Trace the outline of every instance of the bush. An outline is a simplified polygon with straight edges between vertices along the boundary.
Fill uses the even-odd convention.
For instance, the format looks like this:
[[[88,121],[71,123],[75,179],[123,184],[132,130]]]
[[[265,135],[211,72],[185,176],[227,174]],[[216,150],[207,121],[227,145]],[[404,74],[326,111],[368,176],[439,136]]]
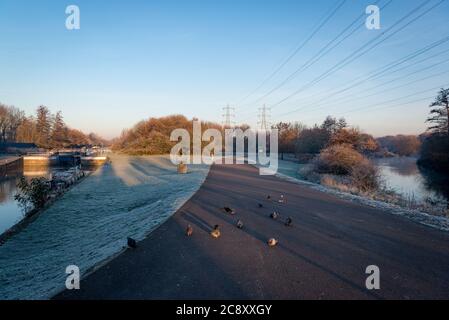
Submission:
[[[356,187],[359,190],[365,192],[378,190],[380,187],[380,174],[378,168],[371,163],[368,159],[364,159],[362,162],[358,163],[351,169],[350,174],[350,178],[352,185]]]
[[[42,177],[34,178],[29,182],[22,176],[17,186],[19,191],[15,196],[15,200],[17,200],[21,206],[28,210],[31,205],[35,209],[40,209],[46,204],[50,190],[50,184],[48,180]]]
[[[349,145],[345,144],[339,145],[333,145],[322,150],[316,162],[316,170],[320,173],[326,173],[340,175],[345,175],[349,174],[352,170],[352,168],[366,159],[360,153],[355,150]]]

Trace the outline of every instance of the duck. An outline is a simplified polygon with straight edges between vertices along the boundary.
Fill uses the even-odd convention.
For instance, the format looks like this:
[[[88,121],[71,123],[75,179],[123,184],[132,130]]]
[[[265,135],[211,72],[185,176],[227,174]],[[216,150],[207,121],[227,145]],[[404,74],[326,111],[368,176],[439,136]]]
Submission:
[[[281,195],[279,200],[277,201],[280,203],[284,203],[285,199],[284,200],[284,195]]]
[[[219,229],[219,225],[215,225],[213,230],[210,233],[213,238],[219,238],[221,235],[221,233]]]
[[[272,247],[276,246],[278,244],[278,240],[277,240],[274,238],[270,238],[267,243],[268,243],[269,246]]]
[[[237,228],[242,229],[244,225],[242,221],[240,220],[238,220],[237,223]]]
[[[136,240],[129,237],[127,239],[127,243],[128,247],[135,249],[137,248],[137,244]]]
[[[186,231],[186,236],[190,237],[191,235],[192,237],[193,232],[193,228],[190,226],[192,225],[188,225]]]
[[[269,216],[274,220],[276,220],[279,216],[279,214],[275,211]]]
[[[267,200],[271,200],[271,196],[269,195],[267,195]]]
[[[224,207],[223,210],[227,213],[233,215],[235,214],[235,210],[231,209],[233,208],[228,207]]]
[[[285,226],[289,227],[292,226],[292,221],[291,217],[288,217],[285,222]]]
[[[263,204],[259,203],[258,202],[258,206],[259,208],[263,208]]]

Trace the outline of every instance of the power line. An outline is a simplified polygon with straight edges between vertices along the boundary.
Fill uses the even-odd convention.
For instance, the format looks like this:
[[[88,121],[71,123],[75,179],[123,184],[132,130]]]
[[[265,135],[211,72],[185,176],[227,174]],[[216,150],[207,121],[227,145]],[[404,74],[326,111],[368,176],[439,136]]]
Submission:
[[[362,107],[349,110],[343,113],[345,114],[363,110],[370,109],[372,109],[369,111],[384,109],[386,109],[398,106],[399,105],[389,106],[384,106],[382,102],[382,105],[377,104],[369,107]],[[405,103],[405,104],[409,104],[425,100],[433,99],[436,96],[434,95],[428,97],[422,98]],[[442,87],[440,86],[434,88],[422,91],[418,93],[416,93],[419,94],[430,91],[436,91]],[[449,86],[449,83],[442,85],[445,86]],[[416,95],[415,93],[411,95]],[[408,95],[407,97],[412,96]],[[405,97],[401,97],[404,98],[406,98]]]
[[[433,5],[433,6],[417,16],[394,32],[378,42],[372,45],[360,53],[359,52],[372,42],[383,36],[409,17],[418,11],[423,7],[431,1],[426,1],[422,3],[396,22],[395,24],[386,31],[374,39],[368,42],[352,53],[344,59],[322,74],[307,84],[303,86],[278,102],[271,107],[276,107],[299,93],[309,88],[328,77],[365,54],[393,36],[435,8],[443,3],[446,0],[440,0],[437,4]]]
[[[436,91],[441,88],[441,86],[438,86],[418,92],[410,94],[397,98],[392,99],[385,101],[366,106],[356,108],[341,112],[343,113],[341,114],[346,114],[358,111],[365,110],[374,110],[385,109],[412,103],[430,99],[434,97],[434,96],[427,97],[423,98],[420,98],[416,100],[413,100],[403,104],[390,106],[385,106],[385,104],[387,104],[401,100],[407,98],[425,93],[432,91]],[[445,86],[449,85],[449,82],[448,84],[444,84],[443,86]]]
[[[336,64],[318,77],[311,81],[294,92],[273,105],[274,108],[292,97],[314,85],[323,80],[329,76],[369,51],[401,30],[439,5],[446,0],[442,0],[438,3],[399,29],[395,31],[386,38],[379,41],[379,42],[373,43],[376,41],[392,30],[402,22],[424,7],[427,4],[431,2],[431,0],[426,0],[404,16],[394,23],[389,29],[373,39],[370,40],[366,43],[353,52],[348,56]],[[409,55],[402,59],[405,61],[395,61],[388,65],[384,66],[385,70],[375,71],[376,72],[382,73],[398,63],[402,63],[414,57]],[[355,55],[364,49],[370,45],[372,46],[354,58],[354,54]],[[356,81],[361,77],[360,77],[353,81]],[[419,52],[414,54],[420,54]],[[300,108],[294,111],[298,111]],[[372,44],[374,43],[374,47]],[[389,3],[385,4],[388,5]],[[425,48],[421,49],[424,50]]]
[[[324,19],[321,23],[317,25],[313,31],[290,55],[258,86],[248,94],[244,98],[240,100],[240,103],[244,101],[256,92],[275,76],[283,67],[295,57],[298,52],[304,48],[307,44],[326,24],[336,13],[344,4],[346,0],[340,0],[335,3],[341,2],[324,18]]]
[[[449,36],[447,36],[406,56],[392,62],[380,68],[378,68],[370,72],[366,75],[362,75],[353,80],[354,83],[342,89],[333,92],[329,94],[325,97],[318,101],[319,102],[334,96],[338,94],[358,86],[369,80],[374,80],[384,76],[398,72],[410,67],[413,65],[408,65],[402,68],[386,73],[390,70],[425,53],[436,47],[437,47],[449,41]],[[447,52],[447,50],[443,51],[434,55],[413,63],[415,65]],[[312,95],[307,98],[309,98],[327,93],[327,91],[323,91]],[[300,108],[294,110],[296,111],[303,110],[303,106]]]
[[[395,87],[390,88],[371,94],[347,100],[349,96],[343,97],[343,100],[340,99],[336,101],[334,100],[331,102],[347,103],[352,102],[363,99],[369,98],[384,93],[401,88],[408,86],[414,83],[422,82],[422,81],[440,76],[449,73],[449,70],[445,70],[445,71],[418,79],[412,81]],[[326,104],[319,108],[315,108],[312,110],[308,110],[309,112],[319,110],[329,106]],[[449,59],[444,62],[445,63],[449,61]],[[367,90],[371,90],[375,88],[371,88]]]
[[[333,92],[324,97],[319,100],[314,102],[313,106],[319,105],[323,102],[336,95],[347,91],[366,82],[366,81],[375,79],[391,74],[395,73],[400,70],[395,70],[391,72],[387,73],[385,72],[387,71],[417,57],[442,44],[449,41],[449,36],[420,49],[415,52],[397,60],[384,66],[369,73],[367,77],[359,81],[356,81],[362,77],[357,78],[355,83],[344,88]],[[439,62],[418,70],[386,82],[373,88],[373,89],[390,83],[395,81],[430,69],[447,62],[449,60],[444,60]],[[278,116],[282,116],[298,112],[312,105],[310,102],[309,104],[288,112],[283,113]],[[408,66],[409,67],[428,60],[448,51],[449,50],[444,50],[444,51],[421,60],[413,64]]]
[[[351,32],[338,42],[334,46],[330,47],[335,41],[343,35],[349,30],[361,19],[365,18],[365,13],[362,13],[351,23],[345,28],[335,37],[322,48],[317,54],[312,57],[292,73],[285,79],[279,84],[272,89],[267,93],[253,102],[252,104],[256,104],[270,95],[282,87],[297,76],[302,72],[306,70],[313,65],[339,45],[348,38],[356,32],[360,30],[359,26],[356,26]],[[392,3],[392,0],[390,0],[379,10],[382,10]],[[376,5],[382,0],[379,0],[374,4]]]

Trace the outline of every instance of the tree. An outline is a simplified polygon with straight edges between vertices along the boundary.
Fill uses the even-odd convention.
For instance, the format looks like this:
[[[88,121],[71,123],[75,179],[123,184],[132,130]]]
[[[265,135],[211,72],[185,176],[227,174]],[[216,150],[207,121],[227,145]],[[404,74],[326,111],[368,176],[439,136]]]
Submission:
[[[68,143],[72,145],[87,145],[89,144],[89,140],[85,134],[79,130],[68,128],[67,131]]]
[[[295,124],[290,123],[278,122],[273,128],[278,130],[279,144],[278,148],[280,153],[294,153],[295,151],[296,143],[300,133],[304,126],[298,123],[293,123]]]
[[[329,145],[333,145],[346,144],[350,145],[358,151],[363,153],[367,153],[374,152],[378,149],[378,145],[376,141],[372,136],[367,134],[361,133],[359,129],[355,128],[341,128],[333,134],[330,140]]]
[[[448,140],[449,138],[449,89],[441,89],[438,94],[435,100],[430,106],[431,108],[430,115],[426,122],[434,124],[428,128],[431,132],[435,133],[439,133],[447,135]]]
[[[321,124],[321,128],[325,130],[331,135],[335,134],[338,131],[342,129],[347,127],[347,123],[345,119],[341,118],[338,120],[335,118],[331,116],[327,116],[322,125]]]
[[[27,117],[29,118],[24,118],[24,119],[18,128],[16,134],[17,134],[16,139],[17,142],[29,143],[33,143],[37,141],[37,138],[36,123],[33,117]]]
[[[296,145],[296,149],[297,153],[304,154],[318,154],[324,148],[325,148],[329,141],[330,137],[328,131],[319,127],[315,126],[315,127],[308,129],[304,129],[300,134]]]
[[[53,125],[53,129],[51,139],[51,147],[61,148],[64,147],[67,143],[67,129],[65,124],[63,118],[61,111],[58,111],[55,116],[54,118]]]
[[[6,105],[0,104],[0,141],[5,141],[5,136],[7,124],[8,111]]]
[[[429,119],[428,117],[427,122],[433,124],[428,129],[431,134],[425,138],[422,145],[421,156],[418,162],[421,165],[443,173],[447,176],[449,175],[449,89],[441,89],[438,94],[434,102],[430,105],[431,109]]]
[[[24,112],[17,108],[13,106],[9,106],[0,104],[0,141],[4,142],[9,141],[11,142],[16,141],[16,135],[17,129],[20,125],[24,119]]]
[[[50,147],[51,127],[52,127],[51,122],[51,117],[49,109],[47,107],[40,105],[35,113],[37,113],[36,118],[36,131],[37,139],[36,143],[41,147],[45,147],[46,148]]]
[[[113,142],[112,150],[128,154],[140,155],[149,154],[168,154],[176,143],[170,140],[170,134],[175,129],[186,129],[192,137],[192,121],[181,115],[172,115],[159,118],[151,118],[145,121],[140,121],[133,127],[123,131],[120,137]],[[219,130],[223,130],[222,126],[216,123],[208,122],[201,122],[201,132],[209,128],[213,128]],[[208,142],[201,142],[204,146],[208,144]],[[192,146],[193,141],[191,141]]]
[[[442,134],[432,134],[425,139],[422,145],[421,150],[420,157],[418,161],[418,164],[424,167],[444,174],[444,176],[449,177],[449,140]]]

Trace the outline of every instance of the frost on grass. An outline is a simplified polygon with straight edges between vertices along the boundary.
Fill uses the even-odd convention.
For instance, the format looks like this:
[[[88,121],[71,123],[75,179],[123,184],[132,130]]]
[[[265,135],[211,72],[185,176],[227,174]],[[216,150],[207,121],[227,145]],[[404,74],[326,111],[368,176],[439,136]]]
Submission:
[[[9,239],[0,249],[0,299],[45,299],[64,289],[66,275],[65,268],[69,265],[77,265],[84,274],[93,267],[120,252],[126,245],[126,240],[129,236],[138,240],[142,239],[170,216],[199,189],[207,175],[209,167],[203,165],[189,166],[189,174],[183,175],[177,174],[177,169],[170,161],[168,157],[159,156],[143,157],[131,157],[117,156],[112,158],[112,164],[102,168],[72,189],[45,211],[21,232]]]
[[[431,215],[418,210],[408,209],[403,208],[397,205],[352,194],[348,192],[342,192],[333,188],[321,185],[321,184],[311,182],[299,179],[297,174],[293,176],[287,173],[283,169],[276,175],[280,178],[296,183],[304,185],[316,190],[334,195],[340,198],[383,210],[392,214],[403,216],[408,218],[414,221],[440,230],[449,231],[449,219],[445,217]]]

